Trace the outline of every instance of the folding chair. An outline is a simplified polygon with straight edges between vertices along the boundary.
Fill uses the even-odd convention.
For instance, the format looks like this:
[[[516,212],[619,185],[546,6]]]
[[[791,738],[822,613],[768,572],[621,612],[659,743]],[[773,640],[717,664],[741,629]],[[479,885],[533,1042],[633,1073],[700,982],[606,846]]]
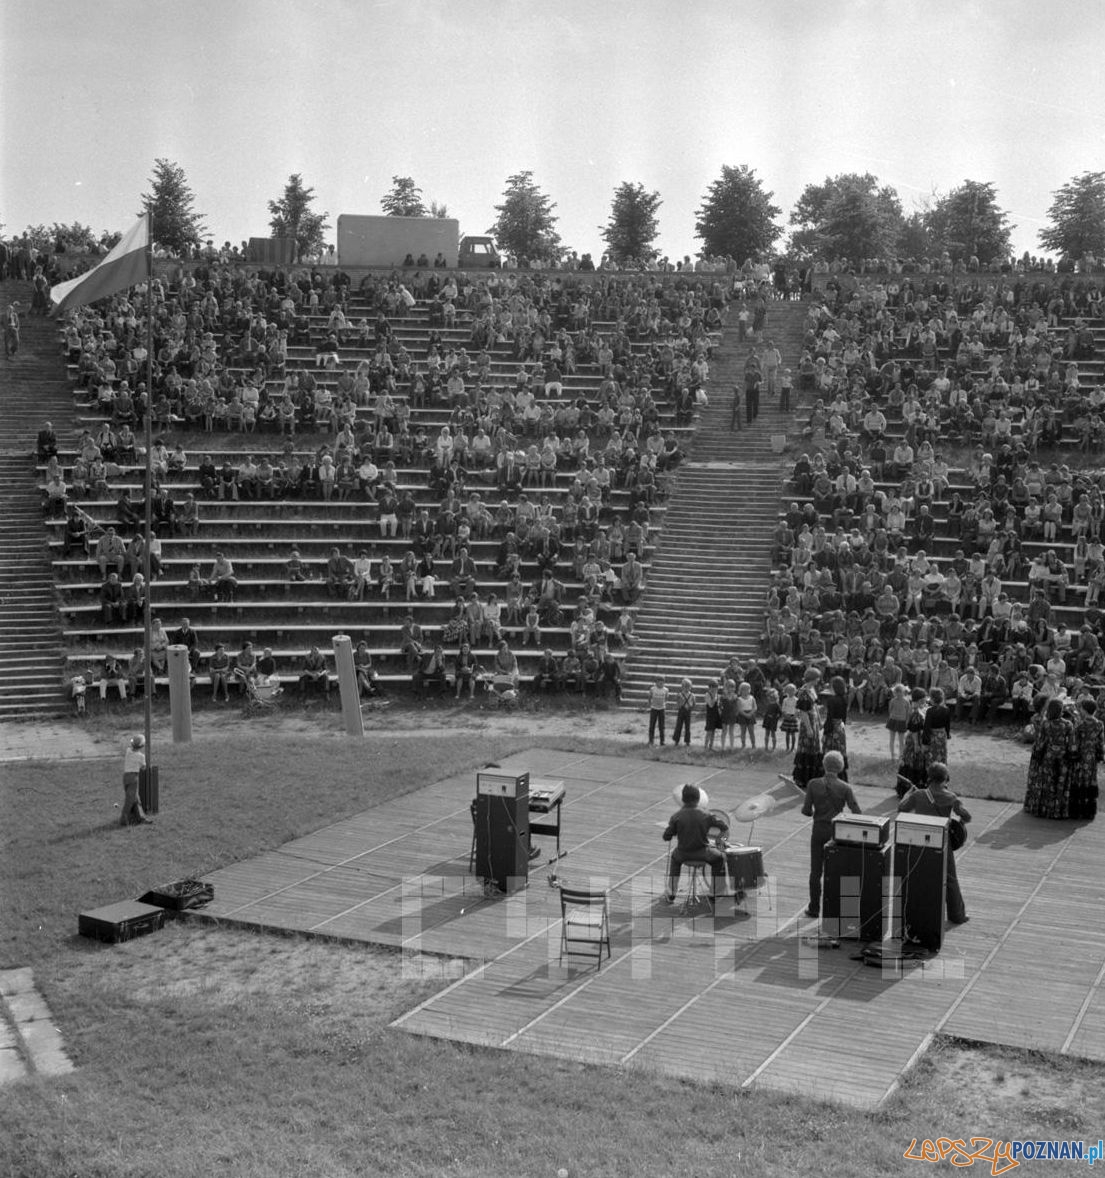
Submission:
[[[560,894],[562,918],[561,927],[560,961],[566,956],[574,955],[595,958],[597,970],[601,968],[604,946],[608,960],[611,955],[607,891],[574,888],[561,884],[558,889]]]

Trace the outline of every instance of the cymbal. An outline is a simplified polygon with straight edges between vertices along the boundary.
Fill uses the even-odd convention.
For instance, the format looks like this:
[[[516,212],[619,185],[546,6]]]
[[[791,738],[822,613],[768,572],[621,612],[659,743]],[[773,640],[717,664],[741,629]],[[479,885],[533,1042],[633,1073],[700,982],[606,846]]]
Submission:
[[[775,808],[776,802],[770,795],[762,794],[748,799],[738,805],[733,812],[734,819],[741,822],[753,822],[771,812]]]
[[[698,808],[706,810],[709,806],[709,798],[707,792],[699,786],[700,796]],[[683,784],[679,784],[674,787],[672,791],[673,797],[677,804],[682,805],[682,794]]]

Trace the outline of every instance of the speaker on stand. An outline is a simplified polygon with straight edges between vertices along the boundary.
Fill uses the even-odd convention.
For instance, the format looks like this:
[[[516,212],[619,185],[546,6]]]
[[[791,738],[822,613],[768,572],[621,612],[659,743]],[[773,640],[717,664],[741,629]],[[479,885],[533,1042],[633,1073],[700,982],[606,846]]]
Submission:
[[[889,834],[890,818],[864,815],[847,815],[834,819],[834,836],[825,849],[821,933],[829,938],[877,941],[883,937],[883,905],[884,881],[889,869],[890,849]]]
[[[948,818],[910,813],[898,815],[895,825],[893,872],[891,896],[891,934],[903,943],[916,943],[935,953],[941,950],[944,928],[948,843]]]

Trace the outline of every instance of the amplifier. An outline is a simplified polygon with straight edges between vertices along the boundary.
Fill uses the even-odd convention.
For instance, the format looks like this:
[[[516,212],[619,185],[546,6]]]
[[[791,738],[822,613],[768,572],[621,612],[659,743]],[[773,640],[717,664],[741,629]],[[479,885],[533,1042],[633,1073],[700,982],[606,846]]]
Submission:
[[[529,791],[529,773],[528,771],[518,774],[512,774],[504,772],[478,772],[477,777],[477,796],[490,796],[525,799]]]
[[[942,848],[947,840],[948,819],[933,815],[913,814],[898,814],[896,822],[895,841],[898,846],[916,846]]]
[[[135,901],[125,901],[79,914],[78,930],[81,935],[109,943],[118,943],[158,930],[163,926],[165,914],[162,908]]]
[[[889,841],[890,816],[851,815],[835,817],[833,825],[833,840],[838,843],[849,843],[881,845]]]

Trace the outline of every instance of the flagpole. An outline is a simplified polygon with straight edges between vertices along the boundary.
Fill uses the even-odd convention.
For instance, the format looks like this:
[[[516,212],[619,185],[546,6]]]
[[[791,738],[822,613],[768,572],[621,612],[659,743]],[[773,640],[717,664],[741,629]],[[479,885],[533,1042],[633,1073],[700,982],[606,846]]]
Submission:
[[[152,622],[151,603],[152,591],[151,568],[152,494],[153,330],[153,250],[152,209],[147,209],[146,283],[147,287],[146,361],[146,403],[144,419],[145,470],[143,575],[145,580],[145,600],[143,613],[144,635],[144,729],[147,775],[147,797],[152,796],[153,765],[152,730],[152,704],[154,689],[152,657]]]

